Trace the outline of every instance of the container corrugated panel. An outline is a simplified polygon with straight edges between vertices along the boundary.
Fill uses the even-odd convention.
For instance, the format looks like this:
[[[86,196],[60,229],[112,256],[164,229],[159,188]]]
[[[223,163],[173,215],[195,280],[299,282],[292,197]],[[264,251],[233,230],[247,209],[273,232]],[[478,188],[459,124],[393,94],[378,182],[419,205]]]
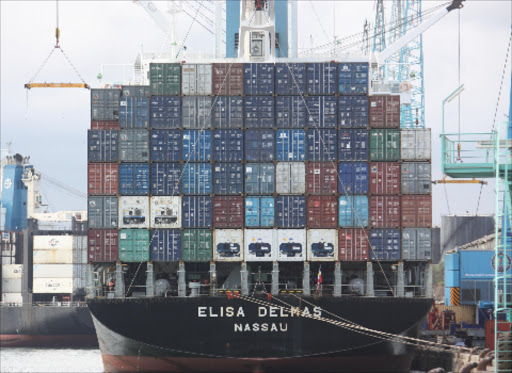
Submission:
[[[119,130],[119,121],[115,121],[97,120],[92,120],[91,123],[91,130]]]
[[[338,100],[338,122],[340,128],[368,128],[369,124],[369,104],[368,97],[364,96],[340,96]]]
[[[393,129],[375,129],[370,131],[370,161],[398,161],[400,158],[400,134],[399,130]]]
[[[306,63],[275,63],[275,69],[276,81],[275,86],[277,95],[295,95],[304,94],[306,90]]]
[[[32,291],[34,293],[52,293],[56,294],[69,293],[73,293],[73,278],[33,278]]]
[[[88,130],[88,162],[117,162],[118,158],[118,143],[119,131],[115,130]]]
[[[212,91],[212,64],[182,64],[182,95],[211,95]]]
[[[401,130],[401,158],[404,160],[421,160],[426,161],[431,159],[431,129],[416,129],[412,130]]]
[[[274,164],[247,163],[245,166],[245,193],[250,194],[273,194],[275,189],[275,168]]]
[[[262,130],[245,130],[245,160],[252,162],[266,162],[273,161],[275,157],[275,146],[274,131],[272,130],[260,129]]]
[[[158,195],[173,196],[181,194],[181,180],[182,166],[177,163],[155,163],[157,162],[151,164],[151,195]]]
[[[363,195],[359,196],[339,196],[339,215],[338,219],[340,227],[347,228],[363,228],[368,226],[368,218],[369,214],[368,207],[368,197]]]
[[[255,197],[245,197],[245,226],[250,227],[270,227],[274,226],[274,216],[275,210],[273,197],[262,197],[259,196]]]
[[[74,245],[74,241],[73,236],[69,235],[40,235],[34,236],[33,245],[33,249],[50,249],[69,250],[73,250]]]
[[[400,128],[400,95],[392,96],[388,96],[376,95],[369,98],[370,107],[369,112],[370,121],[369,122],[371,128]]]
[[[213,232],[213,257],[214,261],[227,262],[239,261],[243,260],[244,248],[244,233],[243,229],[215,229]]]
[[[278,162],[276,168],[276,192],[279,194],[303,194],[306,192],[305,173],[305,164],[302,162]]]
[[[337,196],[309,196],[307,199],[307,228],[337,228],[338,222],[338,211]]]
[[[119,228],[149,228],[150,216],[149,197],[119,197]]]
[[[304,161],[306,158],[306,135],[304,130],[296,129],[282,129],[276,131],[276,161]]]
[[[242,194],[244,189],[244,165],[239,163],[215,163],[213,167],[214,193],[217,194]]]
[[[188,262],[197,262],[212,261],[212,234],[211,230],[203,229],[189,229],[187,230],[183,230],[182,235],[182,260]]]
[[[73,278],[73,264],[33,264],[33,278]]]
[[[212,114],[213,118],[213,128],[242,128],[244,116],[243,111],[244,105],[242,97],[234,96],[227,97],[225,96],[216,96],[213,101],[213,110]]]
[[[141,262],[148,261],[150,257],[149,243],[150,243],[149,231],[146,229],[121,229],[119,233],[119,260],[123,262]]]
[[[120,101],[119,118],[120,128],[124,129],[128,129],[130,128],[135,129],[148,128],[150,116],[149,101],[149,97],[121,97]]]
[[[118,260],[118,231],[113,229],[104,229],[102,230],[90,229],[88,233],[88,261],[93,262],[114,262]]]
[[[343,162],[338,165],[338,189],[340,194],[367,194],[369,189],[369,172],[368,163],[364,162]]]
[[[212,73],[213,77],[212,79],[213,83],[212,87],[213,95],[232,96],[239,96],[243,95],[243,79],[244,73],[243,68],[243,64],[239,63],[213,63]]]
[[[367,161],[369,156],[368,145],[368,141],[369,131],[362,129],[343,129],[338,131],[338,140],[339,144],[338,151],[338,160],[343,161]]]
[[[370,207],[369,211],[371,227],[378,228],[391,227],[398,227],[401,225],[400,204],[400,197],[396,196],[372,196],[370,199]]]
[[[319,130],[315,129],[307,129],[307,161],[320,161],[324,162],[329,161],[337,161],[337,131],[334,129],[323,129]]]
[[[88,165],[88,195],[114,195],[118,193],[119,175],[119,165],[111,163],[101,163],[95,164],[93,163]]]
[[[429,163],[404,162],[401,166],[401,189],[403,194],[430,194],[431,190],[431,164]]]
[[[306,92],[311,95],[329,95],[337,93],[337,64],[333,62],[329,62],[325,63],[308,63],[306,66],[307,87]]]
[[[212,168],[211,164],[203,163],[188,163],[183,165],[182,182],[182,193],[187,194],[212,194]]]
[[[425,228],[404,228],[402,231],[402,260],[430,260],[432,256],[432,238],[431,229]]]
[[[396,195],[400,193],[400,166],[398,163],[386,162],[372,162],[370,165],[370,193],[374,195]]]
[[[151,161],[156,162],[177,162],[181,160],[181,155],[182,151],[181,146],[181,134],[180,130],[150,130],[150,142],[151,150],[150,148]]]
[[[124,163],[120,165],[119,171],[120,175],[119,188],[119,193],[122,195],[149,195],[150,183],[150,175],[149,164],[137,163]]]
[[[237,196],[215,196],[213,199],[213,228],[243,228],[244,222],[244,198]]]
[[[119,160],[129,162],[145,162],[149,161],[149,138],[147,130],[121,130],[119,138],[119,150],[120,148]]]
[[[122,88],[122,96],[125,97],[149,97],[150,95],[150,86],[148,85],[123,85]]]
[[[179,96],[181,92],[181,67],[179,63],[150,63],[150,69],[149,73],[150,79],[150,91],[151,95]]]
[[[386,228],[382,229],[370,229],[370,242],[371,248],[370,252],[372,260],[399,260],[401,255],[400,242],[400,231],[397,229]]]
[[[274,93],[275,72],[273,63],[244,63],[244,95],[273,95]]]
[[[432,195],[409,195],[401,197],[402,221],[402,227],[413,228],[413,227],[422,228],[430,228],[432,225]]]
[[[168,229],[181,228],[181,220],[182,216],[181,211],[182,206],[181,203],[181,197],[177,196],[171,197],[167,196],[163,197],[162,196],[156,197],[150,197],[150,212],[151,220],[150,224],[151,228],[159,229],[157,228]]]
[[[182,199],[182,226],[185,228],[210,228],[212,225],[212,198],[205,196],[184,196]]]
[[[336,194],[338,189],[338,177],[336,167],[336,165],[330,162],[312,162],[306,164],[307,193],[315,195],[329,195]]]
[[[307,124],[309,128],[337,128],[337,100],[335,96],[311,96],[306,98],[307,112]]]
[[[182,160],[186,162],[191,161],[201,162],[210,161],[212,156],[212,134],[210,130],[184,130],[182,134],[183,141],[182,144],[183,153]]]
[[[279,128],[302,128],[306,127],[307,109],[303,97],[297,96],[279,96],[275,98],[275,116],[276,126]]]
[[[339,81],[338,92],[342,95],[368,95],[369,71],[369,67],[368,63],[340,63],[338,66],[338,73]]]
[[[213,135],[213,158],[215,162],[241,162],[243,158],[243,131],[240,129],[229,129],[227,130],[214,130]]]
[[[33,249],[33,264],[41,264],[64,263],[73,263],[73,250],[61,250],[57,249],[47,250],[41,250]]]
[[[151,231],[150,236],[150,258],[152,261],[163,262],[175,262],[181,260],[181,231],[178,229],[156,229]]]
[[[335,229],[309,229],[307,232],[307,259],[310,261],[333,261],[338,259],[338,231]]]
[[[367,261],[369,257],[368,248],[368,236],[366,230],[362,229],[352,229],[340,229],[339,232],[338,245],[339,243],[339,255],[338,259],[341,261]]]
[[[277,260],[286,262],[297,261],[305,261],[307,256],[306,231],[305,229],[277,229]]]
[[[244,128],[271,128],[275,127],[274,98],[265,96],[247,96],[244,101]]]
[[[2,278],[17,278],[21,279],[22,277],[23,265],[9,264],[7,265],[2,265],[1,271],[2,275]]]
[[[254,261],[262,262],[263,261],[273,261],[277,260],[277,230],[273,229],[244,229],[244,260],[249,262]]]
[[[90,196],[88,200],[88,226],[93,229],[100,228],[114,229],[118,227],[118,198],[114,196]]]
[[[152,96],[150,99],[150,124],[151,128],[160,129],[176,129],[181,127],[181,98],[173,96]]]
[[[91,89],[91,120],[112,121],[119,121],[119,103],[121,92],[119,89]]]
[[[275,211],[275,218],[277,227],[282,228],[302,228],[306,226],[307,215],[306,212],[306,198],[303,196],[277,196],[275,203],[276,204]]]
[[[182,98],[182,124],[183,128],[192,129],[207,129],[211,127],[211,123],[212,101],[211,97],[205,96],[191,96]]]
[[[1,281],[1,287],[3,292],[8,293],[18,293],[22,291],[22,285],[21,287],[22,282],[21,278],[2,278]]]

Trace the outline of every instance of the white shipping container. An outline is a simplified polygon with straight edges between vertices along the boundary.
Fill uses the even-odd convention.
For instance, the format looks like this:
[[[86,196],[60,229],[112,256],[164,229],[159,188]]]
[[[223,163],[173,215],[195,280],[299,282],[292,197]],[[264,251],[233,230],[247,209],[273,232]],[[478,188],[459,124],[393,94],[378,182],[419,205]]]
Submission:
[[[73,293],[73,278],[33,278],[33,293]]]
[[[277,229],[277,238],[278,242],[277,247],[278,261],[305,261],[307,256],[306,251],[306,229]]]
[[[2,251],[1,249],[0,254],[2,256],[13,256],[13,258],[16,254],[16,248],[14,244],[10,245],[6,245],[6,247],[2,247]]]
[[[431,160],[431,129],[415,129],[413,130],[401,130],[401,160]]]
[[[181,197],[176,196],[172,197],[150,197],[151,206],[151,210],[150,214],[151,218],[151,228],[156,229],[163,229],[181,228]]]
[[[19,264],[5,264],[7,265],[2,265],[2,278],[20,278],[22,277],[23,265]]]
[[[2,278],[2,292],[7,293],[18,293],[22,291],[22,279],[20,278]]]
[[[119,228],[149,228],[150,219],[149,202],[149,197],[119,197]]]
[[[333,261],[338,259],[338,231],[335,229],[309,229],[307,233],[307,244],[308,248],[307,257],[309,261]]]
[[[243,260],[244,244],[243,246],[244,238],[244,234],[243,229],[217,229],[213,231],[213,240],[214,244],[213,251],[213,257],[214,261],[224,262],[241,261]]]
[[[69,264],[73,263],[74,253],[72,250],[59,250],[55,249],[51,250],[45,250],[34,250],[33,255],[33,264]]]
[[[279,162],[276,167],[276,189],[278,194],[304,194],[306,187],[305,164],[302,162]]]
[[[39,236],[34,236],[33,245],[33,250],[55,249],[68,250],[72,250],[74,246],[74,237],[71,235],[43,235]]]
[[[1,259],[1,263],[2,265],[13,264],[15,263],[15,257],[11,256],[2,256]]]
[[[70,278],[74,276],[73,269],[73,264],[33,264],[33,278]]]
[[[16,293],[2,293],[1,301],[5,304],[22,304],[23,302],[22,297],[22,293],[18,293],[20,292]]]
[[[212,95],[212,64],[182,64],[182,95]]]
[[[244,229],[244,253],[245,261],[261,262],[266,261],[277,261],[277,229]]]

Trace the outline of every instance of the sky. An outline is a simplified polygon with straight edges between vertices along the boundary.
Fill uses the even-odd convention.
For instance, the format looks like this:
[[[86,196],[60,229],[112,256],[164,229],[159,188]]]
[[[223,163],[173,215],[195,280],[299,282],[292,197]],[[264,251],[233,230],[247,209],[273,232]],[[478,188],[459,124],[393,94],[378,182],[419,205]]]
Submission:
[[[1,0],[0,5],[0,140],[2,149],[12,140],[12,152],[28,155],[38,171],[84,193],[87,189],[87,130],[90,125],[90,92],[84,89],[24,89],[24,84],[30,81],[55,46],[56,9],[54,1],[15,1]],[[462,10],[451,12],[423,34],[426,125],[432,129],[432,159],[433,179],[442,179],[440,159],[441,103],[459,84],[459,77],[466,90],[460,95],[460,132],[489,132],[495,120],[501,122],[507,119],[510,96],[510,62],[504,67],[512,21],[512,1],[468,0]],[[119,65],[133,64],[138,51],[160,51],[166,37],[145,11],[132,1],[68,1],[59,1],[60,46],[86,82],[94,87],[99,87],[98,72],[103,72],[103,82],[120,81],[124,74],[129,75],[129,67]],[[366,19],[372,21],[373,1],[305,1],[299,1],[299,49],[314,46],[360,32]],[[488,185],[483,187],[480,199],[480,185],[433,186],[433,222],[439,224],[441,214],[474,214],[478,208],[478,214],[493,214],[495,206],[493,183],[491,179]],[[185,43],[188,52],[213,52],[213,36],[184,13],[177,17],[177,39],[182,41],[189,30]],[[75,82],[80,81],[59,50],[55,51],[34,81]],[[50,211],[67,210],[86,210],[87,204],[85,198],[75,198],[43,182],[42,191]],[[457,132],[459,118],[457,99],[446,105],[446,128],[451,132]],[[438,1],[423,1],[423,9],[444,3]],[[166,1],[154,1],[161,10],[166,10]],[[385,1],[386,11],[391,12],[391,1]],[[460,36],[460,70],[458,61]],[[507,73],[501,85],[504,68]]]

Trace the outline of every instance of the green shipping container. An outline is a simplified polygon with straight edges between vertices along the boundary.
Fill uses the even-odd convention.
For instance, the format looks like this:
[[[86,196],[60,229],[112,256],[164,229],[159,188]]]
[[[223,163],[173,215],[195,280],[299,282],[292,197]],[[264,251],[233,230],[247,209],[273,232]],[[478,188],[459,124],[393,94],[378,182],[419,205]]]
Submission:
[[[182,260],[190,262],[203,262],[212,260],[212,232],[208,229],[184,229],[182,235]]]
[[[143,229],[121,229],[119,236],[119,260],[123,262],[138,262],[149,261],[150,256],[149,243],[149,236],[150,238],[149,230]]]
[[[400,133],[398,129],[376,129],[374,130],[370,130],[370,161],[399,161],[400,157]]]
[[[181,89],[181,67],[179,63],[150,63],[150,91],[151,95],[180,95]]]

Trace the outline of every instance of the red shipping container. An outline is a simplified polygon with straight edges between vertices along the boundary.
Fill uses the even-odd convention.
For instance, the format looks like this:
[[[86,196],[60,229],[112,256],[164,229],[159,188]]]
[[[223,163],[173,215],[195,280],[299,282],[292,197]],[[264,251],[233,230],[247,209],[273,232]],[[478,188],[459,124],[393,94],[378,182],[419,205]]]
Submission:
[[[393,162],[372,162],[370,165],[370,194],[375,195],[398,195],[400,192],[401,181],[400,176],[400,164]]]
[[[339,248],[339,261],[367,261],[369,257],[368,249],[369,245],[369,238],[366,230],[362,229],[347,229],[340,229],[338,242]]]
[[[338,183],[338,176],[336,168],[336,165],[331,162],[312,162],[306,164],[306,173],[307,193],[317,195],[332,195],[337,193]]]
[[[370,220],[370,226],[373,228],[399,228],[401,223],[400,216],[400,196],[372,196],[370,199],[370,206],[369,210]]]
[[[235,196],[217,196],[213,198],[213,224],[214,228],[242,228],[244,224],[244,212],[245,206],[243,197]]]
[[[112,163],[89,163],[88,168],[88,195],[116,195],[118,192],[119,176],[119,165]]]
[[[90,229],[88,233],[88,262],[114,262],[118,260],[118,231],[114,229]]]
[[[370,128],[400,128],[400,96],[396,95],[397,96],[369,96],[369,118]]]
[[[495,351],[495,320],[485,320],[485,347]],[[512,332],[512,323],[504,321],[500,321],[498,324],[498,332]]]
[[[402,227],[407,228],[430,228],[432,225],[432,195],[411,195],[405,196],[405,195],[401,197],[402,221]]]
[[[337,228],[338,222],[338,215],[337,196],[309,196],[307,199],[307,228]]]
[[[94,130],[116,130],[120,129],[119,125],[119,121],[101,121],[93,120],[91,123],[91,129]]]
[[[222,95],[241,96],[243,93],[243,64],[239,63],[214,63],[212,66],[212,91],[214,95]]]

